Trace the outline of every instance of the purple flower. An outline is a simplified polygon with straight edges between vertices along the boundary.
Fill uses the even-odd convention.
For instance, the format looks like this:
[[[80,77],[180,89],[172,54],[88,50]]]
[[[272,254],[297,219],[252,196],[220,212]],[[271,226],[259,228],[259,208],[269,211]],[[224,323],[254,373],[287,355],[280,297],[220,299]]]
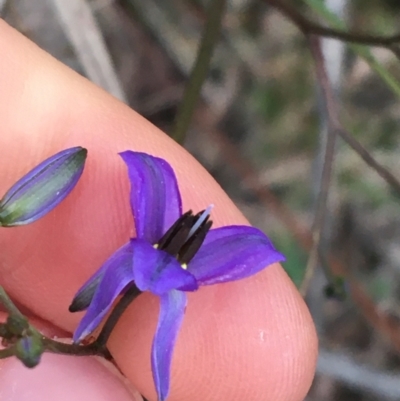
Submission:
[[[87,150],[81,147],[76,147],[64,150],[45,160],[15,183],[7,192],[0,201],[0,226],[6,227],[24,225],[35,221],[49,212],[54,208],[72,191],[79,179],[83,171],[87,154]]]
[[[131,185],[130,202],[135,221],[137,237],[116,251],[79,291],[72,302],[70,311],[88,309],[74,334],[74,341],[79,342],[88,335],[98,326],[109,311],[117,297],[129,288],[136,286],[139,291],[149,291],[160,297],[161,305],[158,325],[153,341],[151,358],[153,375],[159,400],[165,400],[169,391],[172,354],[187,302],[185,291],[195,291],[200,286],[226,282],[240,279],[253,275],[272,263],[285,260],[283,255],[276,251],[269,239],[258,229],[247,226],[228,226],[209,230],[212,224],[209,220],[210,208],[196,215],[190,211],[182,214],[181,198],[174,172],[169,164],[165,160],[142,153],[127,151],[120,153],[127,166]]]

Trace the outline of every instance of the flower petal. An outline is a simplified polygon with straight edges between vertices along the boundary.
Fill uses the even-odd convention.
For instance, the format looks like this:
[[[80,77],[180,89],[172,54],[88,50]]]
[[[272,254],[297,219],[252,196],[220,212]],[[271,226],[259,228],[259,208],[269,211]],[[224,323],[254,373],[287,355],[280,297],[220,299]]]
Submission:
[[[106,261],[87,281],[78,291],[73,300],[69,308],[69,312],[76,312],[84,310],[88,308],[93,298],[95,292],[106,271],[110,268],[112,269],[116,266],[121,265],[132,266],[132,248],[130,242],[129,242],[120,248],[110,257]]]
[[[151,358],[152,362],[152,370],[159,401],[164,401],[168,396],[170,384],[170,370],[173,351],[177,337],[183,318],[187,301],[186,293],[179,291],[173,290],[161,296],[160,314],[157,329],[153,341]]]
[[[0,201],[0,226],[15,226],[24,225],[35,221],[49,212],[55,207],[72,191],[79,179],[83,171],[87,154],[87,150],[81,147],[74,147],[60,152],[42,162],[19,180],[10,188]]]
[[[80,322],[73,336],[74,343],[77,343],[94,331],[111,308],[114,302],[127,286],[133,282],[132,259],[124,257],[117,257],[113,258],[114,254],[109,260],[113,260],[113,263],[109,263],[98,286],[86,313]],[[121,249],[116,252],[121,252]]]
[[[161,295],[166,293],[173,289],[177,289],[185,291],[195,291],[198,287],[197,282],[193,275],[183,268],[174,257],[163,251],[156,249],[146,241],[139,239],[131,239],[133,254],[133,260],[134,282],[141,291],[149,291],[157,295]]]
[[[174,171],[171,167],[165,160],[142,153],[130,151],[119,153],[127,165],[131,187],[131,193],[130,198],[132,211],[135,220],[136,232],[137,238],[145,239],[152,244],[156,244],[160,240],[163,235],[181,215],[181,198]]]
[[[276,250],[271,242],[266,235],[256,228],[247,226],[227,226],[212,230],[208,233],[204,243],[193,259],[189,264],[188,269],[197,279],[199,285],[207,285],[241,279],[252,275],[256,273],[274,262],[280,262],[285,260],[284,256]]]

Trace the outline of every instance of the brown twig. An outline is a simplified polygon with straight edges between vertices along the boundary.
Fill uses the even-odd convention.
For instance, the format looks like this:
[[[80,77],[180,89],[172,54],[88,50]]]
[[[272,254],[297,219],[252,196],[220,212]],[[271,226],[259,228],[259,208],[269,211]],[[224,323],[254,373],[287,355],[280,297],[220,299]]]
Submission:
[[[388,316],[383,313],[379,312],[374,303],[358,284],[343,267],[339,262],[330,255],[329,258],[329,264],[335,274],[345,276],[349,284],[351,293],[354,301],[358,304],[371,324],[382,331],[391,341],[397,351],[400,351],[400,331],[399,327],[393,324]],[[329,122],[333,129],[346,140],[350,140],[355,146],[362,150],[363,158],[370,166],[377,164],[370,154],[348,133],[344,130],[340,122],[339,115],[334,98],[333,92],[326,73],[323,56],[318,41],[317,37],[310,37],[310,47],[314,57],[318,79],[325,100]],[[379,169],[378,173],[382,174],[392,182],[391,185],[398,190],[400,189],[400,183],[385,169],[378,165]],[[319,248],[315,242],[311,252]],[[314,260],[316,264],[317,257],[315,256]],[[313,238],[313,240],[319,240],[319,238]]]
[[[366,34],[354,32],[348,32],[325,27],[313,21],[308,19],[294,7],[281,0],[265,0],[268,4],[278,10],[289,19],[306,35],[314,35],[332,38],[347,42],[373,46],[385,47],[392,50],[392,46],[400,41],[400,33],[390,36],[385,36]]]
[[[346,130],[340,125],[337,130],[338,135],[363,159],[366,163],[368,165],[376,171],[378,175],[382,178],[400,195],[400,181],[389,171],[374,159],[372,155]]]
[[[301,295],[305,296],[318,262],[318,249],[320,248],[321,234],[324,228],[326,212],[334,158],[338,121],[338,116],[334,104],[334,97],[329,83],[329,79],[324,64],[324,59],[321,48],[319,38],[315,36],[309,36],[310,48],[314,58],[316,68],[317,80],[324,95],[323,100],[327,113],[328,131],[327,139],[325,147],[323,167],[320,181],[315,218],[312,230],[312,234],[313,244],[311,248],[305,271],[305,275],[300,288]]]
[[[99,343],[96,341],[90,344],[84,345],[72,344],[60,342],[47,337],[43,336],[42,340],[46,352],[49,352],[58,354],[80,356],[101,356],[107,359],[111,359],[111,356],[108,350],[104,344]]]
[[[295,23],[303,33],[309,37],[313,35],[329,37],[351,42],[388,47],[393,51],[398,48],[393,45],[400,40],[400,33],[389,37],[384,37],[369,35],[361,35],[354,33],[349,33],[337,31],[323,27],[309,20],[293,7],[280,0],[265,0],[272,6],[281,12]],[[336,133],[372,168],[400,195],[400,181],[390,172],[373,158],[369,152],[343,127],[339,120],[338,113],[334,104],[333,95],[329,95],[329,103],[327,103],[327,110]]]

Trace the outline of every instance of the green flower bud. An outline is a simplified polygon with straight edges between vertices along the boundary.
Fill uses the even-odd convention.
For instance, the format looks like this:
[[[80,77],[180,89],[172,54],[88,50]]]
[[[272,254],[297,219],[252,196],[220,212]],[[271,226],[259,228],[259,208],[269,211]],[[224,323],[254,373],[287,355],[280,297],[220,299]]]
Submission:
[[[0,226],[6,227],[23,225],[31,223],[35,221],[49,212],[54,208],[72,191],[82,174],[87,154],[87,150],[81,147],[75,147],[60,152],[42,162],[13,185],[7,192],[0,201]]]
[[[26,336],[18,340],[15,345],[15,355],[26,367],[31,368],[37,366],[40,361],[42,355],[44,351],[43,344],[41,340],[38,336]]]

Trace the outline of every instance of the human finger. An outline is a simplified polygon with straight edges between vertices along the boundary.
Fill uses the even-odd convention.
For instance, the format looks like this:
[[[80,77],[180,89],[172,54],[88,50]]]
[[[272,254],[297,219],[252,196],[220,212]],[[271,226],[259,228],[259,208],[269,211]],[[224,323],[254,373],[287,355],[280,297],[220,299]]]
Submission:
[[[245,220],[222,190],[193,158],[153,126],[127,107],[57,62],[2,22],[0,28],[0,49],[4,62],[0,63],[0,114],[2,122],[1,147],[5,153],[0,162],[1,187],[4,191],[22,174],[46,157],[66,147],[80,145],[89,148],[89,156],[83,178],[70,196],[55,210],[41,220],[29,226],[0,230],[0,246],[8,251],[1,254],[0,281],[18,301],[30,307],[35,313],[64,329],[73,331],[78,317],[66,311],[76,289],[116,249],[131,236],[133,226],[128,197],[129,185],[123,165],[116,154],[127,149],[139,150],[165,158],[173,167],[177,174],[185,209],[200,210],[212,202],[215,206],[213,216],[216,225],[247,224]],[[302,399],[310,383],[315,365],[316,341],[313,325],[304,303],[280,266],[274,265],[253,277],[239,282],[213,286],[190,296],[188,311],[174,356],[171,399],[203,399],[211,394],[213,399],[268,399],[291,400]],[[119,366],[145,395],[155,395],[150,372],[150,344],[157,318],[158,301],[149,295],[144,295],[132,304],[113,334],[109,346]]]

